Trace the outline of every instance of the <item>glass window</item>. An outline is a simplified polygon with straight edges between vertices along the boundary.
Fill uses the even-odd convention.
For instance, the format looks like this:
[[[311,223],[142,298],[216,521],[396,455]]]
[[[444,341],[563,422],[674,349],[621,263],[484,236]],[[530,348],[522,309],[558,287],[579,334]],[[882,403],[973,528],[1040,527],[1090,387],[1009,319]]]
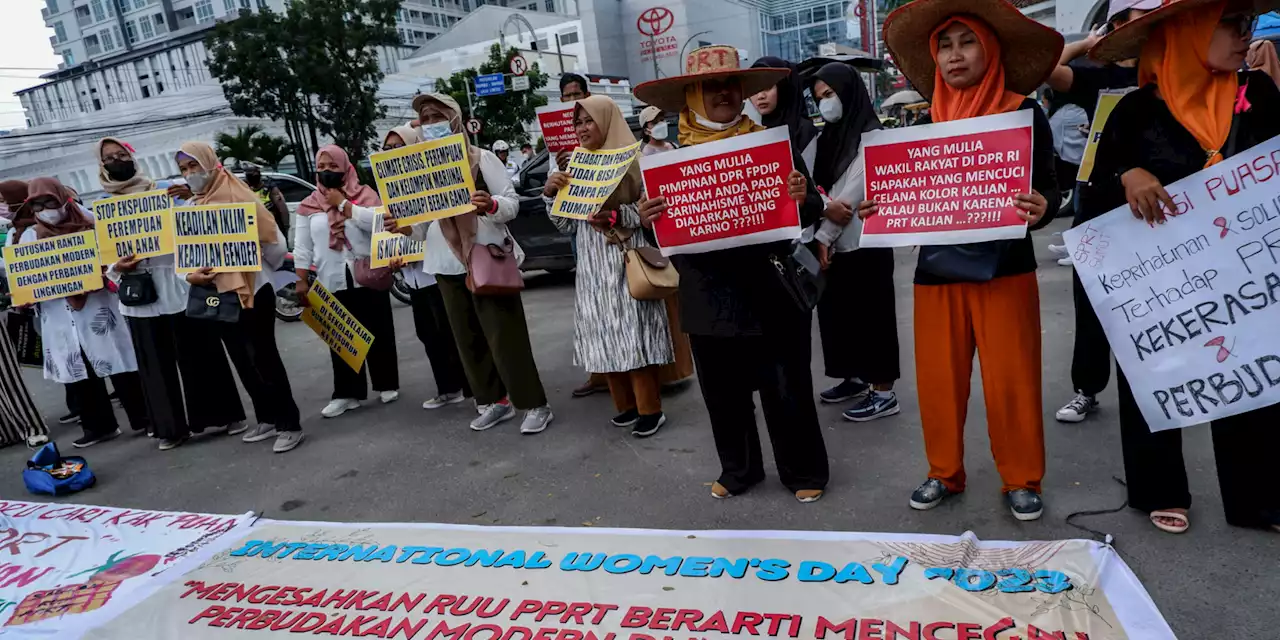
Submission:
[[[135,21],[130,21],[125,23],[125,32],[127,39],[130,44],[136,43],[138,39],[138,33],[137,26]]]
[[[789,28],[798,26],[797,15],[795,12],[788,12],[783,16],[784,20],[784,27]]]
[[[167,32],[168,25],[164,18],[163,14],[155,14],[153,15],[156,34],[162,34]]]
[[[47,9],[49,14],[54,14],[58,13],[58,6],[56,0],[45,0]]]
[[[109,52],[114,50],[115,46],[110,30],[102,30],[99,34],[102,44],[102,48],[104,52]]]
[[[60,42],[65,42],[67,39],[65,28],[61,22],[57,22],[54,24],[55,38]]]
[[[549,40],[547,36],[540,36],[537,42],[537,50],[542,51],[549,51]]]
[[[212,0],[200,0],[194,5],[195,13],[195,21],[198,23],[205,22],[213,19],[214,15],[212,5]]]
[[[798,12],[798,22],[800,25],[811,24],[813,20],[811,12],[809,9],[803,9]]]
[[[131,10],[131,4],[130,0],[114,0],[120,13],[122,14],[126,13]]]
[[[545,0],[545,8],[547,12],[556,12],[554,0]]]
[[[69,67],[75,65],[74,56],[72,50],[68,49],[64,49],[61,54],[64,60],[64,64]]]
[[[239,0],[239,4],[241,9],[247,10],[251,10],[251,4],[250,0]]]
[[[784,22],[782,16],[778,15],[773,15],[775,16],[771,16],[770,24],[770,28],[775,31],[783,29],[783,24]]]
[[[559,41],[561,45],[565,45],[574,44],[579,42],[579,37],[578,32],[574,31],[572,32],[559,34]]]
[[[815,22],[821,22],[827,20],[827,14],[825,6],[819,6],[812,9],[812,20]]]
[[[846,14],[846,9],[843,3],[833,3],[828,6],[828,14],[831,19],[839,18]]]
[[[224,12],[229,13],[235,11],[236,0],[223,0]]]
[[[155,36],[154,27],[154,21],[149,18],[144,18],[139,20],[139,24],[141,35],[143,39],[149,39]]]
[[[136,9],[142,9],[146,7],[148,3],[148,0],[133,0],[135,10]]]
[[[95,22],[105,21],[106,17],[103,6],[103,0],[92,0],[91,6]]]

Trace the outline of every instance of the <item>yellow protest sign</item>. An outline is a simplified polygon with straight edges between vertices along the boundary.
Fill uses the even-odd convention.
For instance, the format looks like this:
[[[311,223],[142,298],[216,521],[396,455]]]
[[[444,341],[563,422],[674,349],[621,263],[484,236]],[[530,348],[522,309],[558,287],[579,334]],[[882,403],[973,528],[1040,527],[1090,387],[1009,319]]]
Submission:
[[[118,196],[95,201],[92,206],[96,222],[97,238],[102,264],[110,265],[127,256],[144,258],[172,254],[174,250],[172,200],[164,189],[141,193]]]
[[[475,186],[470,167],[467,142],[462,134],[392,150],[371,154],[370,159],[381,200],[389,214],[403,226],[449,217],[472,211],[471,199]]]
[[[375,337],[322,285],[317,281],[311,284],[307,296],[309,307],[303,311],[302,321],[309,327],[347,364],[356,372],[360,371]]]
[[[1121,90],[1110,90],[1100,92],[1088,138],[1077,176],[1077,182],[1089,182],[1094,165],[1097,149],[1106,123],[1111,113],[1124,95],[1133,90],[1133,88]]]
[[[382,230],[378,225],[376,230],[372,235],[371,257],[370,264],[372,268],[388,267],[391,260],[397,258],[406,263],[423,261],[425,257],[425,241],[415,240],[407,236]],[[385,207],[377,207],[377,211],[385,215]]]
[[[569,187],[560,190],[557,194],[550,213],[557,216],[584,220],[596,213],[617,187],[638,155],[641,141],[621,149],[601,151],[590,151],[581,147],[575,149],[566,172],[571,176]]]
[[[174,207],[173,212],[174,217],[176,270],[179,275],[192,272],[209,265],[215,273],[234,272],[253,272],[262,269],[256,217],[257,205],[250,203]]]
[[[52,300],[101,289],[104,287],[94,230],[86,231],[3,247],[6,275],[14,306]]]

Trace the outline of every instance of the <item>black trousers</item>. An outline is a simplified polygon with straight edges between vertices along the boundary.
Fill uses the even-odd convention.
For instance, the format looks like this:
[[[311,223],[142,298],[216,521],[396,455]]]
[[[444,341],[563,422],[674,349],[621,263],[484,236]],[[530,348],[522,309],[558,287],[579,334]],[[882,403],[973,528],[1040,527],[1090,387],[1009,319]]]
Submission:
[[[738,337],[690,336],[699,382],[710,419],[722,471],[717,481],[732,493],[740,493],[765,478],[760,438],[756,423],[753,396],[758,389],[780,479],[792,491],[824,489],[829,479],[828,459],[815,405],[810,367],[811,351],[809,332],[798,329],[794,332]]]
[[[294,400],[286,369],[281,359],[275,337],[275,295],[272,286],[264,286],[256,292],[253,309],[242,309],[238,323],[218,323],[227,352],[253,405],[256,420],[261,423],[274,425],[278,431],[301,431],[299,410]]]
[[[1112,362],[1112,353],[1101,324],[1088,298],[1077,272],[1073,269],[1073,293],[1075,328],[1071,374],[1075,391],[1092,396],[1101,393],[1109,384]],[[1099,211],[1091,188],[1077,184],[1074,200],[1076,211],[1072,227],[1081,225],[1107,211]]]
[[[1211,429],[1217,472],[1226,520],[1229,524],[1246,527],[1263,527],[1280,523],[1280,495],[1273,490],[1275,452],[1280,449],[1280,405],[1273,405],[1212,422]],[[1123,458],[1130,506],[1144,512],[1191,507],[1191,499],[1182,450],[1182,436],[1180,428],[1152,433],[1138,407],[1124,373],[1117,366]]]
[[[439,286],[434,285],[411,290],[410,295],[416,334],[423,345],[431,367],[438,395],[462,392],[467,398],[473,395],[465,374]]]
[[[246,415],[224,345],[230,339],[223,323],[209,320],[199,320],[185,317],[176,324],[178,367],[181,373],[187,410],[187,422],[191,432],[199,433],[210,427],[219,427],[246,420]]]
[[[375,338],[360,372],[355,371],[335,353],[330,351],[334,380],[333,399],[348,399],[363,400],[367,398],[369,384],[366,380],[366,375],[371,381],[375,392],[399,390],[398,366],[394,326],[389,291],[381,291],[365,288],[355,288],[348,271],[348,289],[332,293]]]
[[[894,263],[893,249],[884,248],[867,248],[833,255],[826,273],[826,288],[818,305],[818,317],[826,376],[840,380],[856,378],[870,384],[891,384],[900,378],[899,349],[895,294],[893,281]]]
[[[112,403],[104,380],[96,375],[91,364],[85,359],[84,364],[88,378],[67,385],[68,396],[73,398],[81,419],[81,425],[85,435],[105,435],[119,428]],[[136,371],[111,375],[110,379],[133,431],[151,430],[140,375]]]
[[[221,426],[244,420],[245,415],[234,380],[215,327],[210,322],[190,319],[181,312],[172,315],[144,318],[126,317],[131,332],[146,409],[155,435],[167,439],[179,439],[213,426]]]

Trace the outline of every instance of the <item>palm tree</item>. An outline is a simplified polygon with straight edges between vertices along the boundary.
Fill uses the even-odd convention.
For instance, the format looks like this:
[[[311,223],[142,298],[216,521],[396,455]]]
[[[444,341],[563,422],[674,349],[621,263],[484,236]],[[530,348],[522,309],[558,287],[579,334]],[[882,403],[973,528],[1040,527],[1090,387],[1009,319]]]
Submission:
[[[234,158],[238,161],[245,162],[253,162],[258,160],[255,151],[254,138],[263,132],[262,127],[255,125],[237,127],[235,134],[219,133],[215,138],[215,150],[220,160],[224,162],[229,158]]]
[[[253,153],[260,162],[274,171],[278,171],[280,162],[293,153],[287,138],[272,136],[266,133],[262,133],[253,138],[252,143]]]

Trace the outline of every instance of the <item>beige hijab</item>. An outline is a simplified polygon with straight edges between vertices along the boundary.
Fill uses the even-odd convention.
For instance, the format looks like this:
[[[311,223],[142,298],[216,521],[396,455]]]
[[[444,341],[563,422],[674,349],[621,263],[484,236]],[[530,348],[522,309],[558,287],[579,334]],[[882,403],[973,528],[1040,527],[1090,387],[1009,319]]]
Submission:
[[[121,195],[141,193],[156,189],[155,182],[148,176],[134,157],[136,172],[133,177],[125,181],[114,181],[107,172],[102,157],[103,147],[108,143],[114,143],[126,150],[133,157],[135,153],[134,147],[119,139],[111,137],[104,137],[96,144],[96,158],[99,168],[99,179],[104,191],[112,195]]]
[[[469,266],[469,256],[476,239],[479,216],[474,213],[466,213],[436,221],[450,249],[464,266]],[[463,133],[461,113],[461,108],[453,98],[445,94],[434,93],[426,95],[433,101],[438,103],[451,113],[449,123],[454,134]],[[468,156],[474,178],[479,182],[482,178],[479,165],[483,150],[468,143]],[[406,137],[405,144],[411,144]]]
[[[619,107],[610,97],[603,95],[592,95],[575,103],[575,112],[580,109],[588,114],[604,136],[604,142],[599,148],[590,150],[597,151],[621,149],[633,144],[636,140]],[[615,211],[622,205],[638,202],[642,194],[642,179],[639,163],[633,161],[618,187],[603,204],[601,211]]]

